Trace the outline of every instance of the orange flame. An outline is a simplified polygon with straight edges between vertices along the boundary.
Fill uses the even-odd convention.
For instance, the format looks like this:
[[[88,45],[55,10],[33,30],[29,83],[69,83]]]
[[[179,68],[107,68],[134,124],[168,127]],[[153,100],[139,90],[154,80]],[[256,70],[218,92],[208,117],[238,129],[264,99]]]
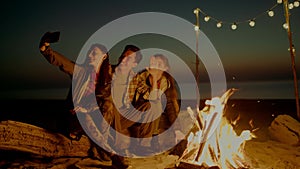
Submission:
[[[223,115],[225,106],[229,97],[234,93],[235,89],[230,89],[221,97],[216,97],[206,101],[205,103],[206,105],[201,111],[197,110],[196,118],[193,117],[194,113],[190,106],[187,110],[191,116],[195,119],[196,123],[196,127],[200,129],[195,132],[191,132],[188,137],[188,144],[186,149],[180,159],[180,161],[197,164],[210,167],[213,166],[217,166],[220,168],[241,168],[247,166],[244,159],[243,152],[244,146],[246,141],[252,138],[251,132],[248,130],[243,131],[239,136],[236,134],[232,126]]]

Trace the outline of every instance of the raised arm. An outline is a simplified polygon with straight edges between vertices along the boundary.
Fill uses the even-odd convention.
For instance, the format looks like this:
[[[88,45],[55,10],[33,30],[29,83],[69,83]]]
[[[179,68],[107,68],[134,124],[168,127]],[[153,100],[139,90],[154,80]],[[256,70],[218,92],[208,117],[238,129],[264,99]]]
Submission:
[[[67,58],[65,57],[61,54],[55,51],[51,48],[49,43],[43,43],[45,44],[41,45],[40,50],[41,54],[46,58],[49,63],[53,65],[58,66],[60,70],[66,73],[71,76],[73,75],[73,72],[75,63]]]

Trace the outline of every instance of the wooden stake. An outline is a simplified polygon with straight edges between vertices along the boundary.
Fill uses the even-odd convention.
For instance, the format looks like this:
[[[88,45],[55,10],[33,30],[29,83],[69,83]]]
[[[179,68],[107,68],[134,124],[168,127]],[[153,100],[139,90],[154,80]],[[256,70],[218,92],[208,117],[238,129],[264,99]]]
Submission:
[[[200,93],[199,88],[200,83],[199,80],[200,80],[199,77],[199,54],[198,50],[199,46],[199,34],[200,28],[199,19],[199,15],[200,9],[198,8],[196,8],[194,12],[196,16],[196,25],[194,25],[198,27],[198,30],[195,30],[196,34],[196,74],[197,90],[196,88],[197,92],[197,108],[199,108],[200,104],[200,96],[199,91]]]
[[[298,83],[296,70],[295,63],[295,56],[293,44],[292,39],[292,35],[290,26],[290,22],[289,17],[290,17],[288,5],[288,0],[284,0],[284,9],[285,13],[286,23],[288,26],[287,31],[289,42],[289,49],[291,57],[291,59],[292,65],[291,63],[293,73],[294,81],[294,89],[296,100],[297,116],[300,121],[300,111],[299,100],[298,87]]]

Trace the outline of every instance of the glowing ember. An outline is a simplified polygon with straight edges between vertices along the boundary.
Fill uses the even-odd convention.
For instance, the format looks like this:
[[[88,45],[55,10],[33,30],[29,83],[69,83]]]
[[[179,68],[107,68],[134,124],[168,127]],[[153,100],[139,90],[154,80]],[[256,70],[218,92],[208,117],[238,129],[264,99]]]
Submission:
[[[239,136],[236,134],[232,126],[223,115],[224,115],[224,108],[226,104],[229,97],[234,93],[235,89],[230,89],[221,97],[216,97],[206,101],[205,103],[206,105],[201,111],[197,110],[197,114],[195,118],[194,115],[195,114],[191,108],[187,110],[191,116],[196,120],[196,126],[197,130],[190,133],[188,137],[188,144],[186,149],[182,156],[181,155],[180,161],[190,163],[196,164],[209,167],[216,166],[220,168],[247,168],[247,164],[245,164],[243,153],[243,149],[245,141],[252,138],[251,132],[248,130],[243,131]]]

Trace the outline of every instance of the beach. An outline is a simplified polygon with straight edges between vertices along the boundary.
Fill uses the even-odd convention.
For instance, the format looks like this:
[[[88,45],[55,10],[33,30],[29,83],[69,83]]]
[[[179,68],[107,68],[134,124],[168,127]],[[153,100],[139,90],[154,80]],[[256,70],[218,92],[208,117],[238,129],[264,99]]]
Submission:
[[[56,130],[57,128],[56,124],[60,121],[60,116],[64,113],[65,109],[65,100],[56,100],[18,99],[13,99],[9,100],[0,100],[1,109],[0,118],[2,120],[12,120],[19,121],[32,124],[44,128],[51,130]],[[295,99],[229,99],[226,108],[226,115],[229,119],[234,120],[240,114],[240,125],[247,128],[246,124],[253,118],[254,125],[261,126],[268,126],[275,117],[280,114],[288,114],[296,119],[296,108]],[[185,110],[189,106],[193,107],[189,103],[194,103],[194,101],[186,101],[181,106],[181,110]],[[200,100],[200,109],[204,108],[205,100]]]
[[[255,129],[256,138],[246,145],[245,151],[257,153],[257,144],[266,148],[266,144],[277,145],[277,150],[280,145],[282,150],[290,147],[289,145],[286,147],[279,143],[271,140],[267,130],[273,120],[279,115],[286,114],[296,119],[296,109],[295,100],[291,99],[244,99],[229,99],[225,108],[225,116],[230,121],[238,121],[234,127],[234,129],[238,135],[244,130],[251,130]],[[64,109],[65,100],[1,100],[1,110],[0,117],[1,121],[12,120],[26,123],[40,127],[55,133],[56,132],[60,132],[59,126],[61,118],[60,117],[65,110]],[[0,157],[1,155],[0,168],[13,168],[16,166],[21,166],[26,164],[27,167],[31,165],[35,168],[39,168],[37,163],[41,163],[40,167],[51,166],[51,164],[58,163],[57,159],[32,157],[30,154],[16,151],[1,150]],[[148,163],[144,161],[140,160],[140,162],[134,161],[137,164],[144,163],[147,169],[146,164],[154,164],[153,159],[148,159]],[[155,159],[161,158],[170,161],[174,160],[174,157],[166,156],[161,157],[156,157]],[[79,159],[74,157],[70,158],[65,157],[59,160],[84,160],[81,158]],[[201,100],[200,105],[200,109],[204,107],[205,100]],[[284,161],[277,161],[278,166],[276,167],[284,165]],[[181,105],[181,109],[182,109],[190,105]],[[296,149],[296,153],[300,153]]]

